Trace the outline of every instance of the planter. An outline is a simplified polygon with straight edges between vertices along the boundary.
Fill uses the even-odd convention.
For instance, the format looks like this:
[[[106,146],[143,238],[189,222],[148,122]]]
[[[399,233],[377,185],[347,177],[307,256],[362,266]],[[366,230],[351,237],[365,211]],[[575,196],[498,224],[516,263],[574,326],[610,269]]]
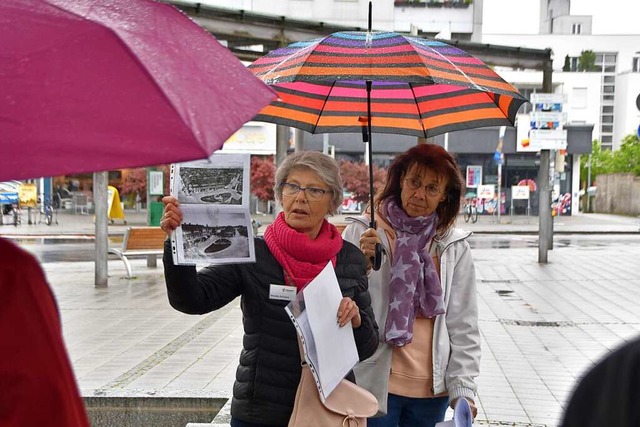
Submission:
[[[430,8],[442,8],[440,7],[449,8],[468,8],[472,1],[456,1],[446,0],[444,1],[431,1],[426,3],[426,6]]]
[[[398,0],[394,2],[394,6],[397,7],[426,7],[428,3],[414,1],[406,0]]]

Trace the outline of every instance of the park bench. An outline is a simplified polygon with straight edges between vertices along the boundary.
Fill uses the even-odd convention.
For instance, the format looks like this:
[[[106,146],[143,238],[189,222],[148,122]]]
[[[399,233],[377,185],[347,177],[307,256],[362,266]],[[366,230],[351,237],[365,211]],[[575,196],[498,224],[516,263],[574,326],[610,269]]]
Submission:
[[[132,278],[132,269],[128,258],[134,258],[147,257],[147,267],[157,267],[157,256],[161,256],[163,253],[166,235],[160,227],[154,226],[137,226],[135,227],[128,227],[124,236],[122,248],[110,248],[108,252],[117,255],[124,262],[127,272],[127,278]]]

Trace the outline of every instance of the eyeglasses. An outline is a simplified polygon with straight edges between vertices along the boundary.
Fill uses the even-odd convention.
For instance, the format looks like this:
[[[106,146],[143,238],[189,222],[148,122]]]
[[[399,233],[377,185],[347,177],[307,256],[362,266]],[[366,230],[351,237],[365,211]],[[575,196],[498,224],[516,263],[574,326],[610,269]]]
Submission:
[[[436,183],[430,183],[424,187],[427,195],[431,197],[435,197],[442,193],[442,192]],[[405,180],[410,189],[415,190],[419,189],[419,188],[423,187],[422,181],[417,178],[405,178]]]
[[[329,190],[327,190],[315,187],[308,187],[304,188],[292,183],[283,182],[281,185],[283,195],[290,196],[296,196],[300,191],[304,191],[306,196],[309,200],[316,201],[321,200],[324,196]]]

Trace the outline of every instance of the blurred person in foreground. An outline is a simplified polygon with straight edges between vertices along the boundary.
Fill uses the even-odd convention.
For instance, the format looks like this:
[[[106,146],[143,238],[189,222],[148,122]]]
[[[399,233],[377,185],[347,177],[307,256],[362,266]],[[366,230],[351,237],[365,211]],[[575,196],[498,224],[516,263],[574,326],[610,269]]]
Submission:
[[[331,213],[335,213],[342,202],[342,185],[337,164],[334,159],[319,152],[305,151],[289,155],[277,170],[275,177],[275,195],[283,210],[266,229],[263,238],[255,238],[256,263],[250,264],[211,265],[198,271],[192,266],[177,266],[173,264],[170,244],[167,240],[163,261],[170,304],[178,310],[190,314],[203,314],[219,309],[240,296],[245,334],[234,386],[231,410],[231,427],[288,426],[301,373],[301,364],[296,331],[284,308],[290,302],[270,295],[272,287],[292,286],[299,292],[331,261],[334,267],[343,298],[335,315],[341,327],[351,322],[360,361],[372,355],[378,344],[378,334],[367,289],[366,262],[358,247],[343,241],[339,231],[325,219]],[[183,220],[177,198],[169,196],[162,198],[165,205],[161,227],[169,236]]]
[[[380,328],[380,346],[372,357],[354,368],[357,383],[378,397],[380,411],[377,417],[368,419],[368,427],[431,427],[443,420],[448,405],[453,407],[457,399],[468,399],[474,418],[477,413],[475,398],[477,387],[474,379],[478,374],[481,357],[475,270],[467,238],[472,233],[454,228],[463,194],[463,179],[455,159],[439,145],[420,144],[397,156],[389,168],[386,185],[374,201],[377,230],[369,228],[369,207],[363,216],[352,221],[343,232],[344,239],[359,246],[371,265],[375,244],[380,242],[383,247],[382,265],[378,271],[369,270],[369,287],[374,313]]]
[[[610,354],[603,358],[582,377],[572,394],[563,417],[561,427],[597,427],[604,426],[627,427],[640,427],[640,337],[635,339],[620,346]]]
[[[0,239],[0,426],[27,426],[88,427],[89,423],[83,401],[79,392],[63,339],[60,317],[54,296],[38,262],[33,256],[8,240]]]

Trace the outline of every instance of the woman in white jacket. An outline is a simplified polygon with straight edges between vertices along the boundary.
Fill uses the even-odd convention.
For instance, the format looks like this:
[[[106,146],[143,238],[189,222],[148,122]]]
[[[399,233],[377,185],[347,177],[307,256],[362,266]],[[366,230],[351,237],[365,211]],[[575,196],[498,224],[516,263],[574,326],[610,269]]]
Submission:
[[[464,183],[460,170],[454,158],[439,145],[419,144],[396,158],[389,169],[386,185],[374,202],[378,230],[368,228],[369,219],[366,215],[355,219],[344,229],[344,239],[358,245],[368,259],[372,259],[376,242],[383,245],[382,267],[377,271],[370,270],[369,286],[375,317],[380,327],[380,343],[375,355],[355,367],[356,382],[378,397],[380,413],[368,420],[368,427],[431,427],[443,420],[448,405],[453,407],[459,398],[468,399],[474,418],[478,412],[475,403],[476,388],[475,377],[479,374],[480,356],[480,341],[475,273],[469,245],[466,239],[472,233],[454,228],[459,209]]]

